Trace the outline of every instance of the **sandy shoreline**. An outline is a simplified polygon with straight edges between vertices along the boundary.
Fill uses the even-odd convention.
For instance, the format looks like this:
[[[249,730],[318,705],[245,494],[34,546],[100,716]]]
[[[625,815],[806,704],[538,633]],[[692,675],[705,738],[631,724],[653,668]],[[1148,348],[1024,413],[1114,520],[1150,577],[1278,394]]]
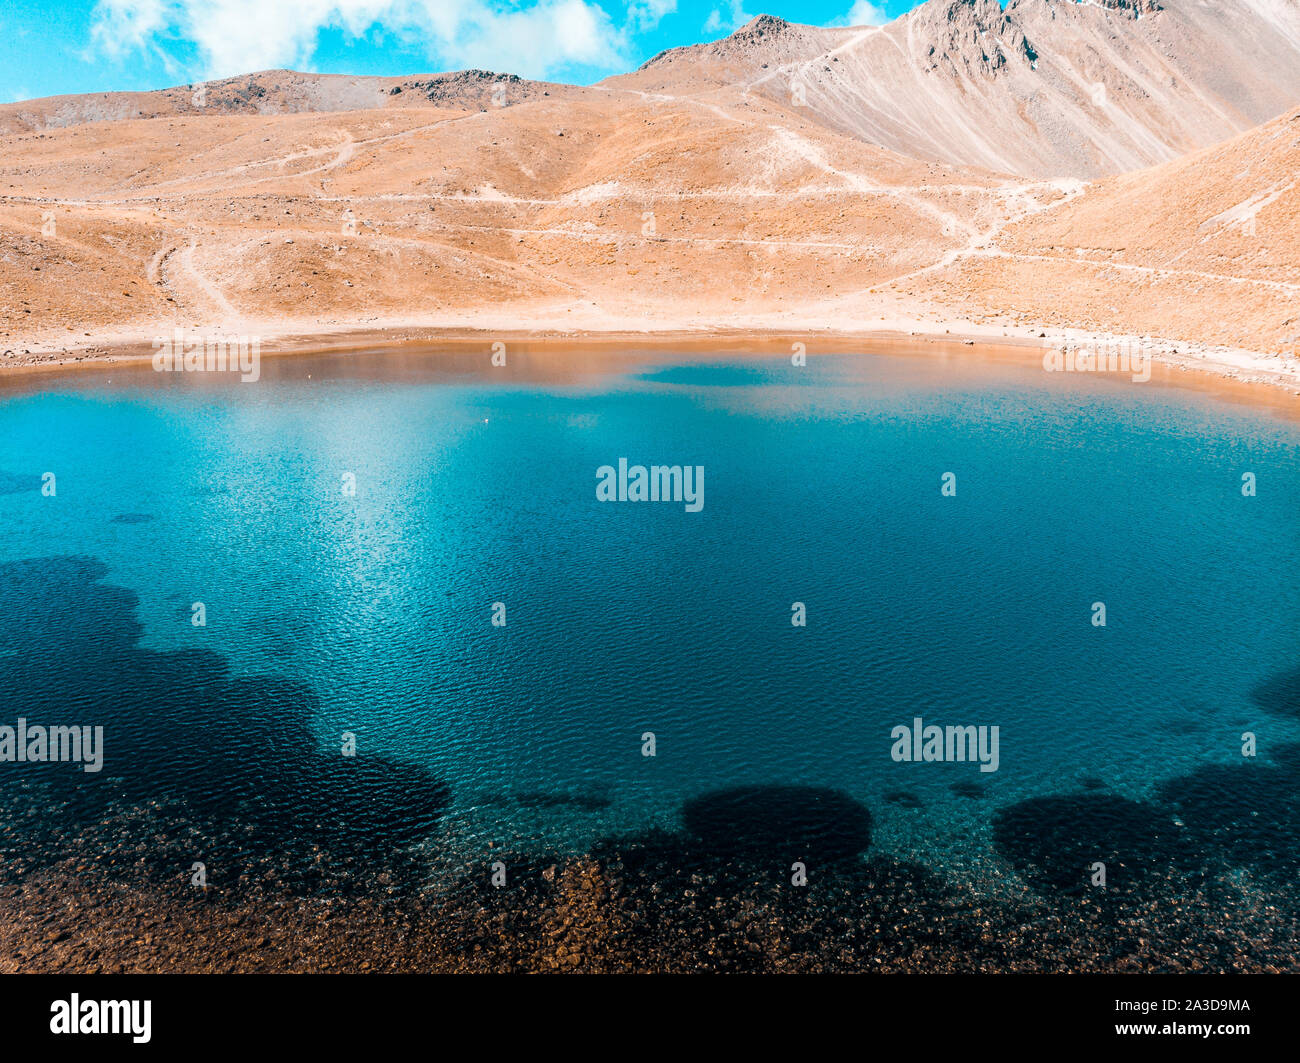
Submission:
[[[648,323],[631,318],[592,320],[595,315],[585,314],[571,321],[544,314],[530,329],[497,314],[435,323],[428,320],[389,320],[361,323],[325,323],[294,320],[271,322],[245,320],[217,329],[185,329],[187,335],[233,335],[259,338],[263,357],[445,346],[458,350],[497,343],[543,349],[566,345],[592,350],[670,348],[692,353],[743,348],[770,354],[802,342],[811,357],[819,353],[849,353],[869,345],[879,352],[966,358],[973,365],[987,360],[1042,366],[1048,352],[1076,349],[1104,352],[1117,349],[1139,352],[1150,359],[1152,382],[1210,391],[1244,404],[1280,407],[1300,414],[1300,358],[1189,342],[1073,330],[904,319],[883,320],[873,327],[864,322],[846,322],[834,327],[814,327],[798,321],[756,321],[749,325],[676,321]],[[82,344],[60,345],[48,339],[18,345],[0,361],[0,381],[18,382],[35,374],[53,374],[149,364],[155,348],[152,337],[137,331],[85,337]]]

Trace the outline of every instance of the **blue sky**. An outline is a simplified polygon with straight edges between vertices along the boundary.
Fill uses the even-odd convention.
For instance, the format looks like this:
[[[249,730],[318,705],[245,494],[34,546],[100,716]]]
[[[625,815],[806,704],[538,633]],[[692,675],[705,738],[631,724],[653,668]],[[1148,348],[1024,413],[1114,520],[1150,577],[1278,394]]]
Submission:
[[[345,73],[408,74],[477,67],[554,80],[588,82],[632,68],[664,48],[718,38],[760,12],[818,25],[878,24],[915,6],[915,0],[617,0],[0,0],[0,102],[67,93],[158,88],[275,67]]]

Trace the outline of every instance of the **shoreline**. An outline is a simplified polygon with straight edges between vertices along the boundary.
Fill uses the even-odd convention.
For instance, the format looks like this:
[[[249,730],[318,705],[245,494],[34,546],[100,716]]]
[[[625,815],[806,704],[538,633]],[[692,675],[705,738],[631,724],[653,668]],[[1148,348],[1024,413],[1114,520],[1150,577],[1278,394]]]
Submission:
[[[1297,912],[1286,890],[1260,891],[1221,866],[1165,871],[1104,894],[1074,896],[1039,883],[993,897],[904,856],[867,851],[847,858],[826,853],[798,903],[782,890],[781,859],[769,851],[721,853],[711,874],[702,873],[690,836],[656,833],[615,839],[570,855],[517,846],[459,851],[442,832],[424,854],[372,853],[357,863],[348,849],[313,846],[311,859],[256,849],[232,862],[209,858],[213,880],[197,889],[189,874],[196,823],[205,852],[224,853],[233,833],[166,801],[163,807],[118,807],[79,838],[95,856],[58,855],[38,866],[0,866],[0,901],[10,915],[0,927],[0,974],[187,973],[549,973],[572,970],[600,973],[942,973],[1295,972]],[[497,889],[484,872],[490,859],[505,860],[512,869],[510,889]],[[141,860],[138,832],[164,829],[163,851]]]
[[[587,313],[571,323],[546,315],[531,329],[506,315],[476,315],[440,323],[419,319],[344,323],[292,320],[273,322],[246,320],[221,326],[169,326],[167,332],[258,336],[262,356],[273,358],[442,345],[459,348],[496,342],[542,348],[570,345],[591,349],[626,347],[674,347],[697,351],[740,346],[769,352],[778,346],[804,342],[809,353],[849,353],[867,344],[885,348],[885,353],[968,353],[980,358],[1041,365],[1043,352],[1078,348],[1104,351],[1117,348],[1137,351],[1150,358],[1153,382],[1233,393],[1249,402],[1300,407],[1300,358],[1194,342],[1083,330],[1019,325],[977,325],[970,322],[900,319],[815,326],[795,320],[757,321],[746,326],[730,322],[647,321],[635,318],[597,322]],[[150,333],[120,331],[86,336],[77,345],[65,346],[46,339],[13,344],[0,364],[0,382],[21,380],[35,374],[60,374],[150,364],[154,348]],[[1130,376],[1103,370],[1069,370],[1099,376]]]

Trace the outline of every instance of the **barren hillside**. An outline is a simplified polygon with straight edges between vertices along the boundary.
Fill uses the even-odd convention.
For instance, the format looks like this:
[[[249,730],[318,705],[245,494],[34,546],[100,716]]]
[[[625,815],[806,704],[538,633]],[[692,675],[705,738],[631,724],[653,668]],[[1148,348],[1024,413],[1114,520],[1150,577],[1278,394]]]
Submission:
[[[997,253],[971,255],[934,278],[954,293],[975,293],[986,307],[1014,307],[1033,320],[1143,334],[1169,335],[1300,355],[1300,109],[1218,146],[1148,170],[1107,179],[1090,188],[1085,195],[1027,222],[1013,225],[1002,235]]]
[[[577,99],[591,96],[596,90],[585,87],[526,80],[513,74],[476,70],[404,77],[377,77],[305,73],[286,70],[273,70],[148,92],[112,92],[47,98],[0,105],[0,134],[50,130],[88,123],[162,117],[199,116],[313,114],[395,107],[450,107],[479,110],[544,98]]]
[[[1005,217],[1060,197],[1061,189],[918,162],[833,132],[758,98],[725,111],[690,101],[608,93],[594,103],[548,100],[489,110],[391,109],[324,115],[191,117],[90,124],[8,138],[0,179],[0,287],[5,343],[36,332],[158,328],[160,320],[199,325],[295,318],[342,323],[378,317],[512,309],[524,323],[540,306],[590,317],[593,305],[620,319],[671,320],[796,309],[811,297],[849,290],[924,266]]]
[[[1300,0],[1009,0],[1004,11],[997,0],[932,0],[884,27],[822,29],[761,17],[723,41],[665,52],[631,75],[606,82],[653,91],[740,89],[792,104],[819,122],[907,155],[1040,177],[1090,177],[1141,168],[1220,141],[1272,118],[1300,101]]]

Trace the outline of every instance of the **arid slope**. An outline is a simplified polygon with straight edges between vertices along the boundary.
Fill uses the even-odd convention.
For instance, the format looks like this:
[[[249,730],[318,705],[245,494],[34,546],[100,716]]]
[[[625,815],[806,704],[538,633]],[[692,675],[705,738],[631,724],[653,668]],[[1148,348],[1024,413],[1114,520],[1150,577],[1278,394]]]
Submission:
[[[1061,197],[1062,188],[919,162],[834,132],[759,97],[728,108],[607,91],[599,101],[541,101],[487,110],[391,109],[323,115],[193,117],[96,123],[9,138],[0,177],[0,335],[7,347],[35,334],[80,333],[295,319],[338,324],[451,313],[514,314],[525,328],[539,311],[653,324],[797,310],[811,299],[854,290],[923,267],[1015,214]]]
[[[480,70],[402,77],[349,76],[273,70],[149,92],[117,92],[53,97],[0,105],[0,135],[54,129],[94,122],[184,116],[314,114],[396,107],[407,109],[424,106],[479,110],[544,98],[577,99],[589,97],[597,91],[587,87],[532,81],[513,75]]]
[[[1128,333],[1186,338],[1296,356],[1300,348],[1300,112],[1295,111],[1220,145],[1151,169],[1106,179],[1089,188],[1086,194],[1003,232],[997,251],[971,255],[933,278],[948,291],[1040,322]]]
[[[605,83],[666,92],[737,88],[789,103],[819,122],[907,155],[1039,177],[1091,177],[1137,169],[1206,147],[1277,116],[1300,101],[1300,0],[1086,0],[1009,0],[1004,10],[996,0],[932,0],[886,26],[824,30],[761,17],[723,41],[662,53],[634,74]]]

